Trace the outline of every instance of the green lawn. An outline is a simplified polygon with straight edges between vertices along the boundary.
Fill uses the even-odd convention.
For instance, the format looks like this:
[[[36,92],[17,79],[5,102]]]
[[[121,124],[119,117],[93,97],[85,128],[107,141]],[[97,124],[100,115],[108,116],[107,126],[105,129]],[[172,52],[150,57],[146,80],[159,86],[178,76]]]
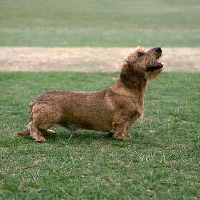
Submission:
[[[161,199],[200,199],[200,128],[199,124],[200,118],[200,94],[199,73],[164,73],[148,85],[145,100],[145,118],[128,131],[133,137],[128,141],[118,141],[108,137],[103,133],[81,130],[77,136],[71,137],[68,131],[57,126],[53,127],[59,134],[48,137],[46,143],[35,143],[28,137],[20,137],[15,134],[25,128],[29,120],[28,105],[33,98],[44,91],[52,89],[78,90],[93,91],[108,87],[113,84],[119,73],[80,73],[64,72],[40,73],[11,72],[7,73],[0,73],[0,89],[1,93],[0,100],[0,161],[0,199],[54,199]]]
[[[0,46],[35,46],[52,47],[56,46],[69,47],[73,46],[110,47],[133,47],[138,45],[145,46],[180,47],[199,47],[200,43],[200,0],[183,0],[179,1],[175,0],[145,0],[141,1],[137,0],[103,0],[99,1],[95,0],[71,0],[67,1],[61,0],[33,0],[0,0]]]

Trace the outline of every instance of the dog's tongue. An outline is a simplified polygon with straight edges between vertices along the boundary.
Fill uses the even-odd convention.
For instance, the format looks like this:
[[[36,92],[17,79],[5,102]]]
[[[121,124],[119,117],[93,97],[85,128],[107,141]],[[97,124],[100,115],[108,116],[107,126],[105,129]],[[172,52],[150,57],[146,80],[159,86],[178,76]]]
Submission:
[[[162,65],[163,67],[164,63],[165,62],[156,62],[152,65],[155,67],[159,65]]]

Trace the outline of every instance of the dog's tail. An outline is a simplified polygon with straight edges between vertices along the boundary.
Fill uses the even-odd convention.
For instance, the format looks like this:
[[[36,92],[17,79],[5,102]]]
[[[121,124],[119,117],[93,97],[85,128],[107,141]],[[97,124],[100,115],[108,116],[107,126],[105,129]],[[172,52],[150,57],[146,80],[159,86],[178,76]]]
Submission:
[[[16,133],[20,136],[25,136],[30,135],[30,133],[28,129],[25,130],[18,133]]]

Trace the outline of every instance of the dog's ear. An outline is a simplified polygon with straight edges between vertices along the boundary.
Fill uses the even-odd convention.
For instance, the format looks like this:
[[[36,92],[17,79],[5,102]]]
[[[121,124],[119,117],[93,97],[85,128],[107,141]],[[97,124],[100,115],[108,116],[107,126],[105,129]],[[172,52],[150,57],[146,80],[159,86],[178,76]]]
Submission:
[[[124,63],[123,63],[120,75],[120,81],[126,85],[127,87],[132,88],[137,88],[140,84],[142,79],[143,79],[139,73],[134,71],[134,69],[132,67],[130,62],[126,60],[125,61]]]

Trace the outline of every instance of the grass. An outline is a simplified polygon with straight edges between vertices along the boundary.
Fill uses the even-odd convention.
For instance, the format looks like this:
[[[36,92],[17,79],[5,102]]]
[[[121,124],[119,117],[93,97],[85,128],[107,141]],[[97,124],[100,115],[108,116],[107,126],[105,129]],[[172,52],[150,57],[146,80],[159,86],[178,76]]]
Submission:
[[[182,0],[181,2],[173,0],[167,0],[163,1],[155,0],[150,1],[146,0],[142,1],[123,0],[125,1],[116,0],[115,2],[106,0],[101,1],[81,0],[68,1],[58,0],[49,0],[48,2],[44,0],[27,1],[23,0],[12,0],[6,1],[0,1],[0,46],[17,46],[68,47],[80,47],[85,46],[98,47],[131,47],[139,45],[146,46],[155,46],[159,45],[163,47],[199,47],[200,31],[199,27],[200,21],[200,11],[199,13],[200,3],[198,0]]]
[[[110,86],[118,75],[118,73],[91,73],[53,72],[40,73],[20,72],[5,72],[0,74],[0,88],[1,92],[0,101],[0,132],[1,136],[0,145],[0,199],[127,199],[200,199],[200,193],[200,131],[199,121],[200,95],[199,73],[164,73],[148,86],[145,99],[145,118],[128,131],[132,134],[132,139],[126,142],[118,141],[108,137],[103,133],[92,131],[82,131],[76,136],[71,137],[69,132],[57,126],[53,127],[59,134],[47,138],[46,143],[35,143],[28,137],[19,137],[15,134],[24,128],[28,121],[28,103],[36,96],[44,91],[52,89],[79,90],[95,91]]]

